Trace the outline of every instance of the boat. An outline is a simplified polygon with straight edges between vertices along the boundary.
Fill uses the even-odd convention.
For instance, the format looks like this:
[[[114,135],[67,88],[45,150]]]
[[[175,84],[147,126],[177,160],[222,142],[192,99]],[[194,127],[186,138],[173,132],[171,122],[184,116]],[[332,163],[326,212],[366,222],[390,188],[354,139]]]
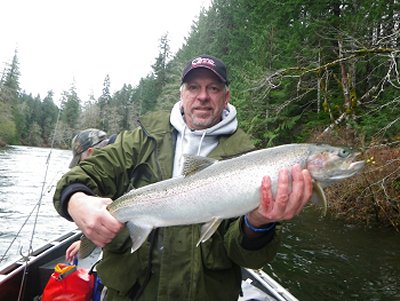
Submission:
[[[59,263],[65,263],[65,252],[71,243],[80,239],[82,233],[77,229],[68,232],[36,249],[28,256],[22,256],[18,259],[9,263],[0,266],[0,299],[10,301],[16,300],[21,301],[40,301],[41,295],[54,268]],[[299,301],[292,294],[270,276],[261,270],[255,270],[242,268],[242,287],[243,295],[239,297],[238,301]],[[101,250],[99,248],[88,257],[79,261],[78,267],[90,268],[98,259]]]

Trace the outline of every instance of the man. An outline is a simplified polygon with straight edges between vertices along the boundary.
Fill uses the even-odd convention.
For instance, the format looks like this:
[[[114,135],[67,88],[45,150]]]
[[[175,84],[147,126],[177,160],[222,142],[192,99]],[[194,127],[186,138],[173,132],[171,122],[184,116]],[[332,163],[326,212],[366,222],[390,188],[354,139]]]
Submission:
[[[69,168],[76,166],[81,160],[84,160],[92,154],[95,148],[101,148],[115,141],[116,135],[113,135],[108,138],[106,132],[92,128],[88,128],[90,129],[83,130],[73,137],[71,144],[71,148],[73,153],[73,158],[70,163]]]
[[[104,131],[98,129],[90,128],[89,129],[83,130],[73,137],[71,144],[72,154],[73,152],[73,157],[70,163],[69,168],[76,166],[80,161],[84,160],[90,156],[93,152],[95,148],[101,148],[115,141],[116,135],[114,134],[109,137],[107,135]],[[76,241],[70,245],[70,246],[66,251],[66,260],[69,262],[73,262],[76,254],[78,253],[80,245],[80,241]]]
[[[195,154],[219,159],[233,156],[255,149],[249,138],[238,126],[235,107],[229,104],[230,98],[229,81],[224,63],[215,57],[204,55],[189,61],[183,72],[180,91],[181,99],[169,112],[155,112],[141,118],[141,126],[132,131],[119,134],[114,144],[100,150],[64,175],[57,185],[54,201],[57,211],[67,219],[74,220],[88,238],[97,245],[103,247],[103,259],[97,266],[97,271],[108,291],[107,301],[149,300],[236,300],[240,292],[241,276],[240,266],[259,269],[274,258],[279,242],[279,227],[275,222],[291,219],[301,211],[311,197],[312,183],[310,173],[296,165],[290,171],[283,169],[280,173],[277,194],[272,196],[269,177],[260,180],[260,206],[243,217],[224,221],[212,237],[197,248],[201,225],[191,225],[160,228],[153,231],[148,240],[134,253],[130,253],[131,243],[127,229],[107,211],[106,206],[130,189],[139,187],[180,175],[182,168],[182,154]]]

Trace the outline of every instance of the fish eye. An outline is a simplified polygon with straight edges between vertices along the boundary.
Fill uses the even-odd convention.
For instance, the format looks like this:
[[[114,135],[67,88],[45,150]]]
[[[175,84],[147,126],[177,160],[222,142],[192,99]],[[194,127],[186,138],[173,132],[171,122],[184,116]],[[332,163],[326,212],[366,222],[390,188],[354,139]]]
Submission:
[[[344,158],[348,157],[351,153],[351,149],[345,148],[344,148],[340,150],[338,154],[339,156],[340,157]]]

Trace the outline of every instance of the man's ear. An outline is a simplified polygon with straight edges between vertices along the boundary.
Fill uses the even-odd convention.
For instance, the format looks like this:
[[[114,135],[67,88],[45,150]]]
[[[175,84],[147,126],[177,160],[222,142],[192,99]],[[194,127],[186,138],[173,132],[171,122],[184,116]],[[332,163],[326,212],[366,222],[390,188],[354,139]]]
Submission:
[[[227,90],[225,96],[225,108],[227,108],[229,101],[230,103],[230,99],[231,93],[230,95],[230,90]]]
[[[94,148],[93,147],[89,147],[87,150],[87,155],[88,157],[91,156],[94,150]]]

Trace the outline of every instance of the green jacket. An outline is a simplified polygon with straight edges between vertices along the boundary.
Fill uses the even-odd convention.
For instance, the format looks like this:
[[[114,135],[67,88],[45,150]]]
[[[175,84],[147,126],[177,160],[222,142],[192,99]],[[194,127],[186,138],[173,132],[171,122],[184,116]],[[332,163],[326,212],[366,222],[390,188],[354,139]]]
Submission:
[[[196,248],[200,233],[200,225],[177,226],[162,228],[153,231],[148,240],[135,253],[130,253],[131,240],[126,229],[120,232],[112,242],[103,249],[103,258],[97,266],[98,274],[109,291],[108,300],[132,300],[128,297],[140,286],[147,282],[139,300],[231,300],[237,300],[241,286],[241,273],[240,266],[252,268],[261,268],[274,258],[279,241],[279,236],[276,232],[269,242],[253,250],[243,248],[243,242],[246,238],[242,230],[242,219],[238,218],[223,222],[217,232],[207,241]],[[175,135],[173,127],[169,124],[169,115],[166,111],[147,115],[142,120],[141,126],[133,131],[120,133],[115,143],[102,149],[97,149],[92,156],[66,173],[58,183],[54,201],[57,211],[66,218],[70,218],[60,199],[63,191],[72,184],[82,183],[98,195],[116,199],[128,190],[166,179],[172,176]],[[217,159],[230,157],[255,149],[248,137],[242,130],[237,130],[234,134],[220,137],[219,144],[208,156]]]

